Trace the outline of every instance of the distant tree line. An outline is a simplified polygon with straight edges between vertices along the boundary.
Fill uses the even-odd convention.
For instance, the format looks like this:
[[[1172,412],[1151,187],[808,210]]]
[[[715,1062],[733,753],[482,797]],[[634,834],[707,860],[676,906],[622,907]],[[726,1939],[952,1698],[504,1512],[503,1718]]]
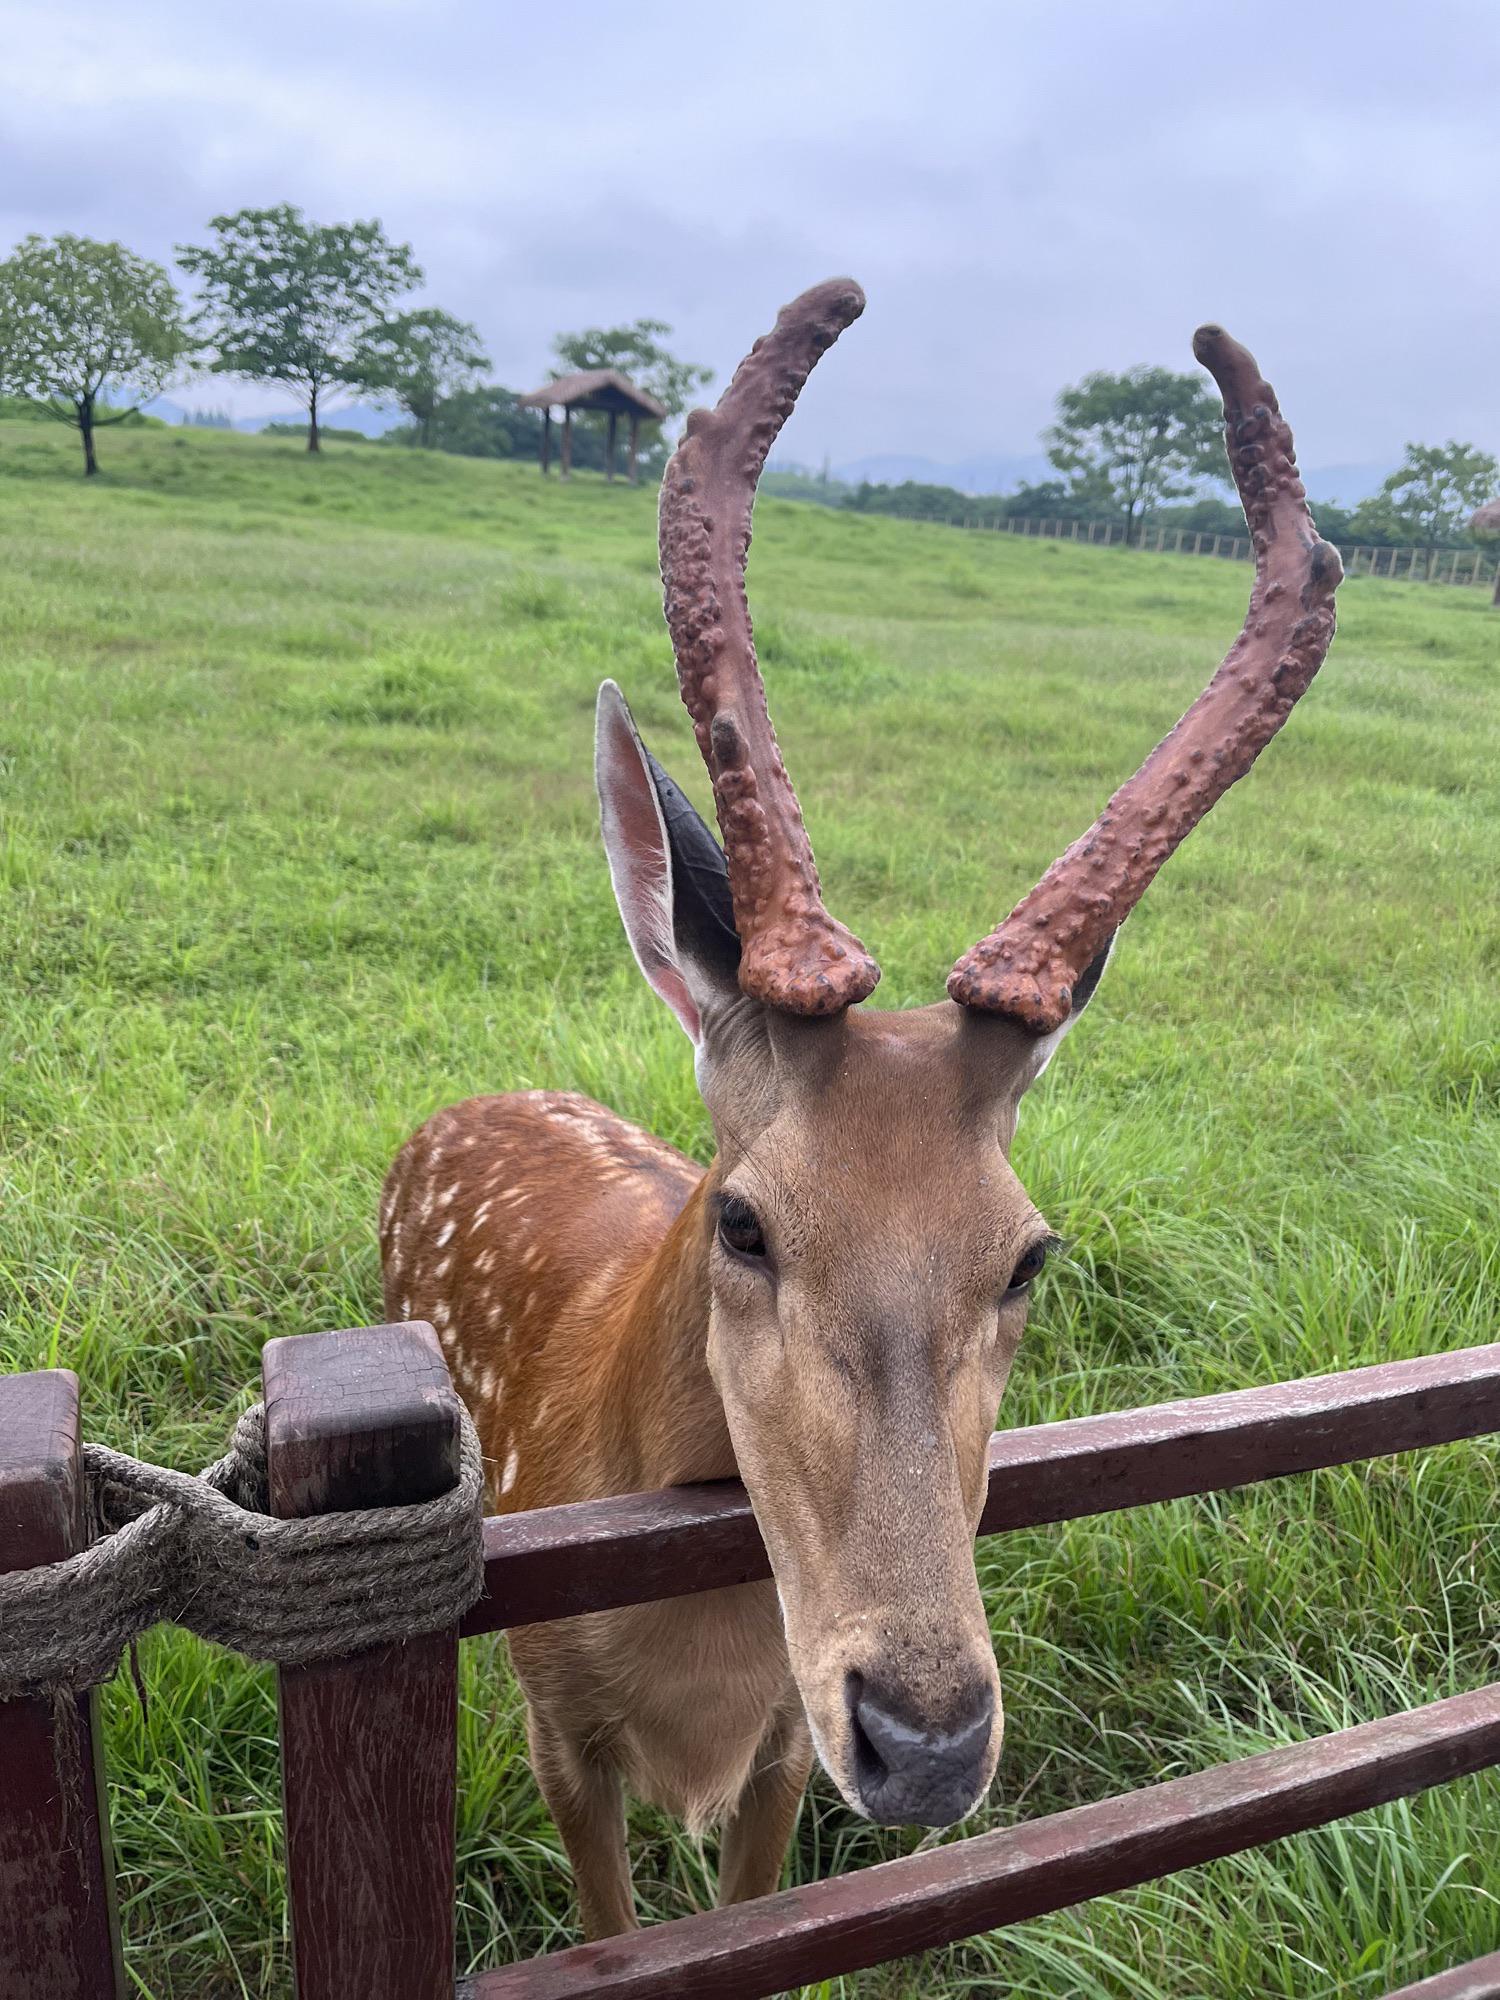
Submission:
[[[0,265],[0,406],[39,411],[78,429],[87,475],[97,472],[96,432],[130,420],[186,367],[282,387],[304,405],[309,453],[330,435],[324,418],[331,397],[359,392],[406,413],[389,442],[481,457],[528,458],[539,451],[543,419],[508,388],[479,380],[490,364],[473,326],[440,309],[404,304],[424,280],[411,246],[390,241],[378,220],[322,225],[285,204],[213,217],[207,244],[178,246],[177,262],[198,284],[197,300],[188,308],[165,269],[118,244],[71,235],[26,237]],[[1140,365],[1118,374],[1096,372],[1061,390],[1044,441],[1057,476],[1001,496],[969,496],[942,485],[841,485],[824,474],[770,473],[765,489],[861,512],[995,525],[1017,517],[1121,523],[1129,545],[1150,525],[1234,534],[1242,522],[1238,506],[1207,489],[1228,487],[1219,401],[1201,376]],[[1319,504],[1319,528],[1335,541],[1427,549],[1469,545],[1467,521],[1500,487],[1497,459],[1472,444],[1451,440],[1441,446],[1412,443],[1379,494],[1351,509]],[[617,368],[678,416],[712,375],[671,353],[666,324],[648,318],[556,336],[554,373]],[[574,464],[602,468],[606,449],[603,422],[574,425]],[[645,427],[642,464],[659,470],[665,451],[658,425]],[[228,427],[227,412],[199,411],[189,421]],[[305,428],[277,423],[273,434]]]
[[[86,475],[97,473],[96,432],[132,418],[188,367],[283,388],[303,405],[308,452],[319,452],[331,399],[358,392],[406,413],[394,441],[481,456],[515,457],[538,449],[541,416],[519,409],[515,392],[478,380],[490,364],[475,327],[436,307],[409,308],[404,300],[424,282],[411,246],[390,241],[378,220],[326,226],[283,204],[213,217],[208,244],[178,246],[177,262],[197,283],[197,300],[186,306],[165,269],[117,244],[77,236],[27,237],[0,265],[0,398],[68,423],[80,433]],[[711,373],[677,358],[662,343],[670,327],[644,318],[630,325],[558,335],[553,348],[566,371],[614,366],[629,374],[677,416]],[[575,431],[574,463],[603,464],[603,429],[585,423]],[[659,426],[646,426],[644,463],[661,457]],[[229,427],[227,413],[203,410],[189,420],[210,427]]]
[[[1229,485],[1219,402],[1200,378],[1139,367],[1118,375],[1094,374],[1058,395],[1056,421],[1043,435],[1060,478],[1021,485],[1008,495],[969,495],[944,484],[855,484],[789,469],[770,471],[761,482],[766,491],[857,512],[994,527],[1015,519],[1101,522],[1124,527],[1124,542],[1137,543],[1148,526],[1237,536],[1245,527],[1238,504],[1203,488]],[[1452,440],[1442,445],[1407,444],[1402,463],[1377,493],[1351,509],[1321,501],[1314,508],[1320,532],[1333,542],[1381,547],[1453,548],[1474,546],[1468,520],[1500,487],[1500,461],[1473,445]]]

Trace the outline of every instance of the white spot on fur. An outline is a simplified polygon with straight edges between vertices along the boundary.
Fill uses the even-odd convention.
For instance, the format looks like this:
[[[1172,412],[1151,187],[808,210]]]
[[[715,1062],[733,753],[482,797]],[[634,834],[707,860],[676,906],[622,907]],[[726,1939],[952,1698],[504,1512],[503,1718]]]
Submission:
[[[438,1262],[435,1271],[436,1279],[445,1279],[451,1269],[454,1258],[450,1256]]]
[[[438,1248],[442,1248],[452,1239],[456,1229],[456,1223],[451,1219],[443,1225],[436,1238],[436,1244]]]
[[[514,1484],[518,1467],[518,1452],[513,1448],[508,1454],[503,1468],[500,1489],[502,1494],[510,1492]]]
[[[449,1186],[438,1198],[440,1206],[447,1207],[451,1205],[458,1191],[458,1183]]]
[[[449,1323],[451,1315],[448,1307],[445,1303],[437,1302],[432,1309],[432,1319],[435,1326],[440,1329],[446,1327]]]

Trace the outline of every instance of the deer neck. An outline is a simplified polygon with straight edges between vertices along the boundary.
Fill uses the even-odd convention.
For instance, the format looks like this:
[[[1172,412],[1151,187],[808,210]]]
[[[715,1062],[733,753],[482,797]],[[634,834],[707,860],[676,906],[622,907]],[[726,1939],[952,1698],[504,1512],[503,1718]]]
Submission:
[[[613,1471],[626,1479],[621,1491],[734,1477],[737,1470],[720,1398],[707,1368],[706,1353],[710,1300],[708,1233],[704,1211],[716,1177],[710,1168],[646,1262],[628,1294],[609,1384]]]

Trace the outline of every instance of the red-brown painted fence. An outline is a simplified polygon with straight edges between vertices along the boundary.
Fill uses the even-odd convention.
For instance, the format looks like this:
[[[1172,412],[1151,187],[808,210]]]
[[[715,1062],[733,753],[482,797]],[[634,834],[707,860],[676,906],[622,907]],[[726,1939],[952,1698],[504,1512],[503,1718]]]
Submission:
[[[1495,1953],[1470,1963],[1432,1976],[1386,1996],[1386,2000],[1500,2000],[1500,1953]]]
[[[94,1698],[88,1696],[51,1705],[37,1697],[0,1704],[0,1994],[7,2000],[110,2000],[124,1992]],[[72,1372],[60,1370],[0,1379],[0,1574],[50,1564],[82,1546],[84,1519],[78,1384]]]
[[[989,1489],[979,1533],[987,1535],[1221,1490],[1500,1430],[1500,1345],[1496,1344],[1325,1376],[998,1433],[989,1446]],[[486,1594],[462,1622],[464,1636],[766,1578],[770,1568],[747,1498],[737,1481],[587,1502],[490,1519],[485,1526]]]
[[[478,1976],[467,1987],[466,2000],[560,2000],[585,1994],[600,2000],[759,2000],[797,1983],[834,1976],[1077,1904],[1284,1837],[1500,1762],[1499,1684],[1408,1712],[865,1870]]]
[[[743,1489],[728,1483],[556,1508],[486,1522],[486,1594],[455,1633],[281,1676],[282,1750],[295,1956],[299,1999],[430,2000],[453,1992],[456,1640],[463,1635],[750,1581],[769,1572]],[[1500,1761],[1500,1684],[1409,1712],[759,1901],[477,1975],[460,1989],[474,2000],[553,2000],[586,1995],[747,2000],[1021,1920],[1280,1838]],[[1500,1430],[1500,1344],[1336,1375],[997,1434],[990,1446],[985,1535],[1178,1498]],[[274,1512],[290,1516],[416,1500],[450,1487],[457,1475],[457,1405],[429,1330],[406,1325],[279,1341],[266,1348],[267,1445]],[[105,1821],[92,1755],[91,1704],[76,1704],[78,1736],[43,1702],[0,1704],[0,1993],[7,2000],[116,2000],[121,1994]],[[57,1371],[0,1380],[0,1572],[56,1559],[80,1534],[77,1383]],[[1390,2000],[1500,2000],[1500,1959],[1442,1973]]]
[[[451,2000],[454,1983],[453,1919],[456,1799],[457,1631],[370,1650],[350,1660],[282,1669],[278,1678],[283,1794],[296,1985],[299,2000],[345,2000],[357,1964],[361,2000]],[[403,1324],[270,1341],[262,1362],[271,1511],[284,1519],[422,1501],[452,1489],[459,1476],[460,1407],[434,1334],[424,1325]]]

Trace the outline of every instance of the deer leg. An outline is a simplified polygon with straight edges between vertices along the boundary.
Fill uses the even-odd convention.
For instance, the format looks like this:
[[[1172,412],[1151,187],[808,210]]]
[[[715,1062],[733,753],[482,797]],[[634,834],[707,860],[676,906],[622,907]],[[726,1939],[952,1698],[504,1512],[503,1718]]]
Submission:
[[[571,1864],[584,1932],[590,1942],[637,1928],[626,1836],[623,1786],[611,1765],[577,1751],[531,1710],[530,1757],[536,1780],[560,1833]]]
[[[721,1843],[718,1900],[721,1905],[743,1901],[774,1892],[778,1888],[786,1851],[813,1763],[813,1748],[801,1707],[774,1722],[759,1749],[748,1780],[725,1827]]]

